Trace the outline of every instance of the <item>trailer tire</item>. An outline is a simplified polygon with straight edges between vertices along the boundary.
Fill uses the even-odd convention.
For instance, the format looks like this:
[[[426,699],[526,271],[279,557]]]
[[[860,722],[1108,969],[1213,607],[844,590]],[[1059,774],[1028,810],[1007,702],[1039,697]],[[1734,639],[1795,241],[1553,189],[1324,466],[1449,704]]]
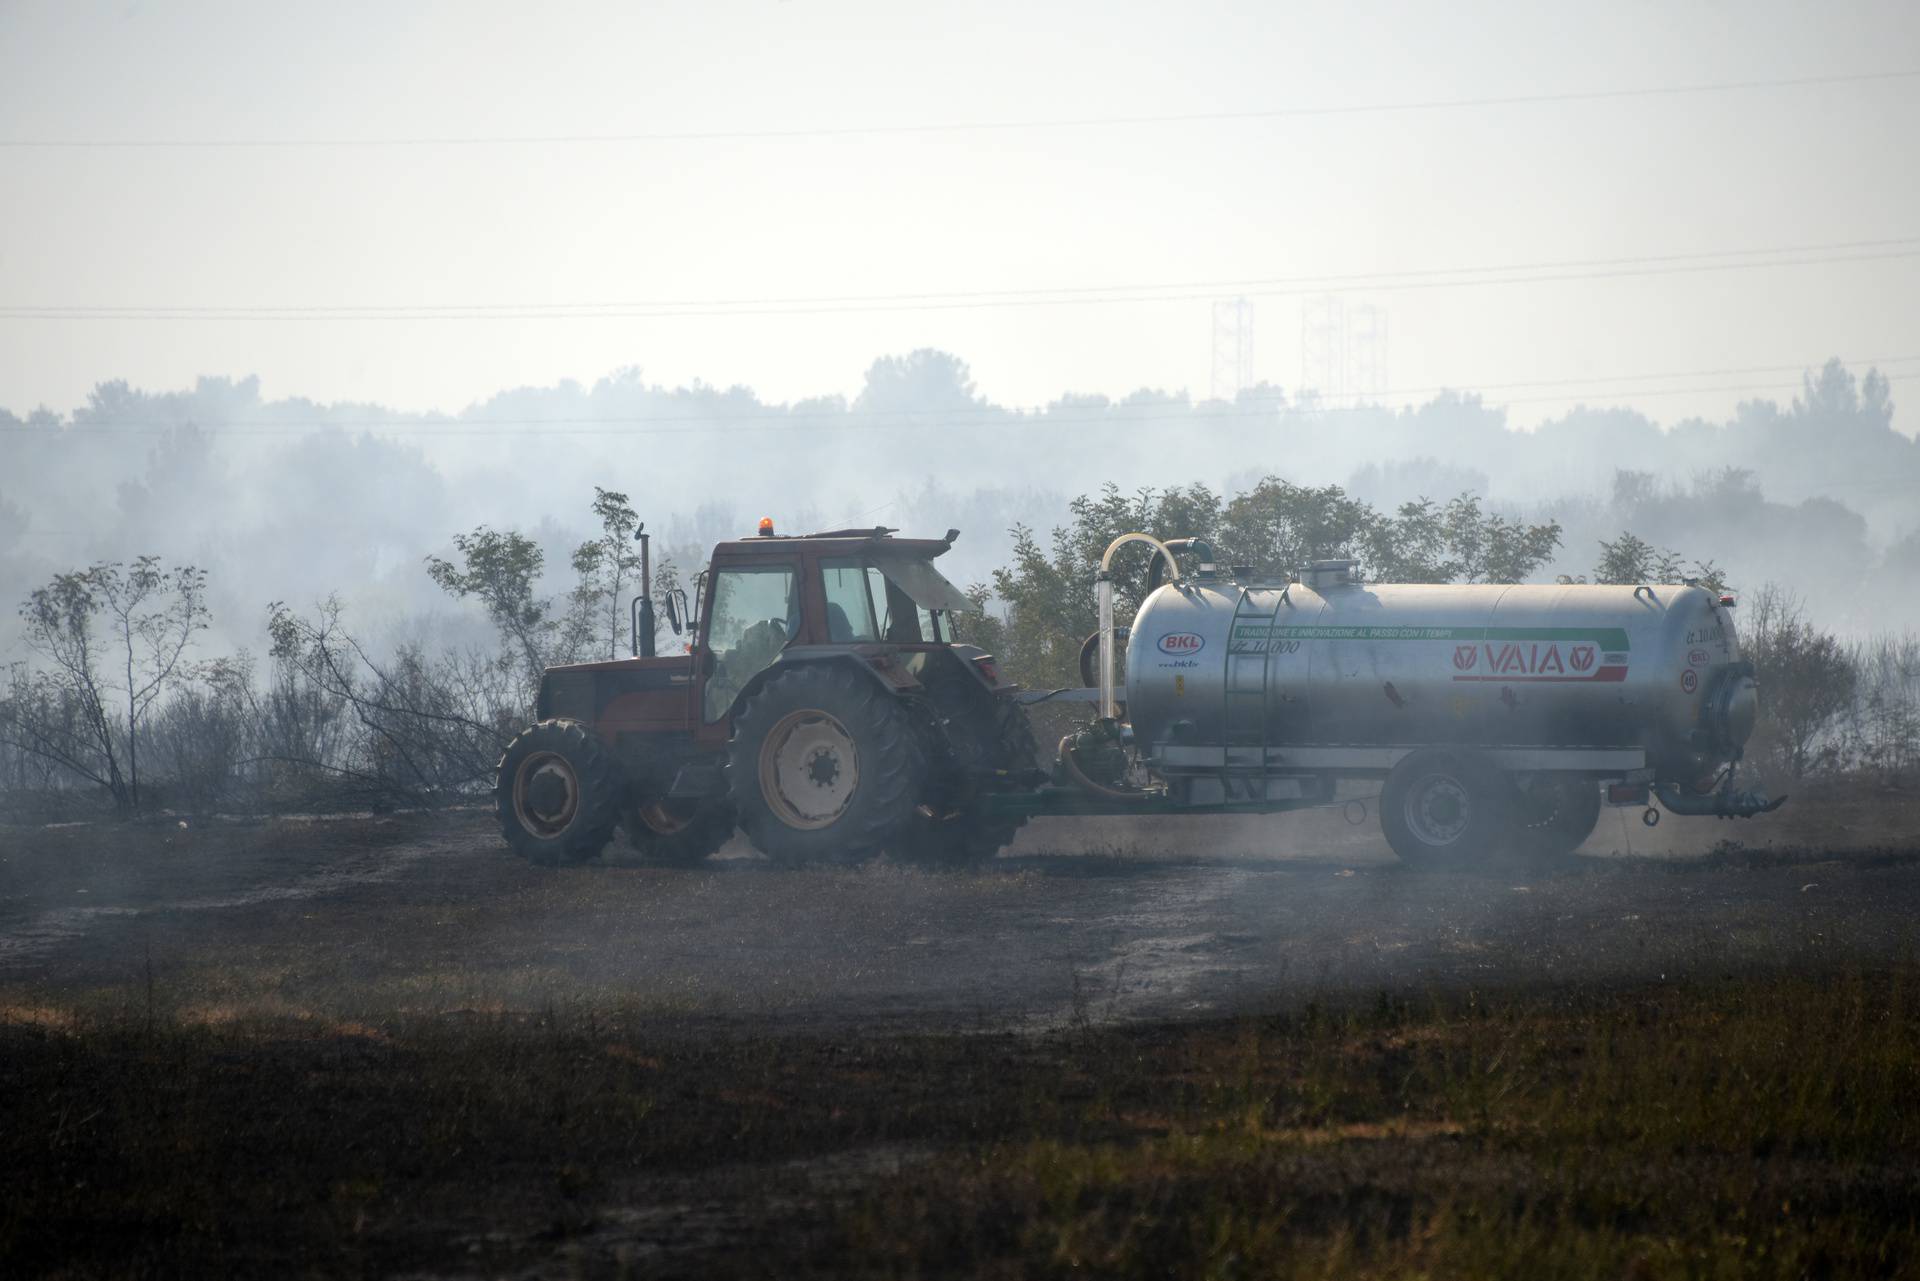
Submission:
[[[619,819],[619,783],[616,763],[598,739],[576,720],[551,719],[532,726],[511,740],[496,769],[495,810],[507,843],[520,856],[543,867],[581,862],[599,855],[608,842]]]
[[[1415,752],[1402,760],[1390,773],[1380,799],[1380,823],[1390,846],[1405,865],[1421,870],[1444,871],[1468,870],[1495,859],[1505,847],[1512,819],[1511,785],[1494,767],[1470,753],[1437,750]]]
[[[695,866],[723,847],[737,828],[731,807],[708,800],[674,800],[662,798],[628,808],[621,818],[629,844],[645,863],[682,867]]]
[[[1515,810],[1511,840],[1514,853],[1521,858],[1543,863],[1556,863],[1568,859],[1596,830],[1602,810],[1600,785],[1592,779],[1560,777],[1537,782],[1523,793],[1516,789]]]
[[[854,863],[871,857],[900,836],[913,818],[925,775],[925,753],[906,708],[871,677],[840,662],[799,664],[775,673],[747,699],[736,717],[723,768],[739,823],[755,846],[775,861]]]

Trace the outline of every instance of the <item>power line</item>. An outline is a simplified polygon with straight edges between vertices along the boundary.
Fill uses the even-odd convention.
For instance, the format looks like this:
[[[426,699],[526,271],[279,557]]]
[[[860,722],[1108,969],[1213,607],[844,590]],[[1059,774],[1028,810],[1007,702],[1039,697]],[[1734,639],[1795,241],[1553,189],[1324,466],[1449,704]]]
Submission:
[[[76,304],[0,305],[0,319],[39,321],[505,321],[661,319],[844,314],[1210,300],[1221,288],[1266,298],[1361,289],[1382,292],[1535,284],[1920,258],[1920,236],[1872,241],[1831,242],[1842,253],[1803,253],[1794,248],[1718,251],[1700,254],[1513,264],[1350,275],[1148,285],[1075,287],[947,294],[860,295],[814,299],[714,300],[704,302],[505,304],[431,304],[363,307],[296,304],[247,306],[185,304],[172,306]],[[1557,267],[1590,265],[1598,269],[1559,271]]]
[[[0,149],[77,150],[399,148],[573,145],[622,145],[847,138],[1247,122],[1339,116],[1478,109],[1579,102],[1657,98],[1907,80],[1920,77],[1920,69],[1732,81],[1676,85],[1361,104],[1295,106],[1261,110],[884,125],[758,129],[518,135],[454,135],[371,138],[87,139],[0,139]]]
[[[133,314],[156,313],[203,313],[249,317],[273,313],[309,314],[524,311],[784,306],[834,306],[845,304],[959,300],[1003,301],[1031,296],[1083,296],[1117,292],[1138,293],[1174,290],[1220,290],[1267,287],[1327,288],[1332,285],[1359,285],[1371,282],[1482,273],[1632,266],[1800,254],[1817,254],[1920,245],[1920,235],[1676,253],[1305,276],[1077,286],[1041,286],[985,290],[921,291],[903,293],[701,299],[607,300],[560,303],[535,302],[395,305],[361,304],[333,305],[307,304],[251,305],[191,304],[168,305],[4,305],[0,311],[40,314],[50,312]]]

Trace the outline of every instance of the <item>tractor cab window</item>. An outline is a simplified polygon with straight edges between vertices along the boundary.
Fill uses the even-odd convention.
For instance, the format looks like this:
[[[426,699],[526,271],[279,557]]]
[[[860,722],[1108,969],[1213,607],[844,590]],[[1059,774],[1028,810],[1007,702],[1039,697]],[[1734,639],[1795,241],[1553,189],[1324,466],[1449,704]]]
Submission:
[[[829,643],[866,643],[876,641],[880,635],[875,616],[877,604],[882,610],[885,604],[870,597],[867,571],[859,561],[844,559],[827,559],[820,562],[826,606],[825,629]]]
[[[710,585],[708,647],[713,656],[713,666],[704,690],[703,711],[708,723],[722,719],[748,681],[775,660],[784,646],[799,632],[800,610],[796,573],[791,566],[756,566],[716,571]]]
[[[952,637],[948,619],[953,611],[969,609],[970,600],[926,559],[895,554],[879,554],[872,560],[873,597],[877,608],[885,601],[884,636],[895,643],[951,643]]]
[[[827,613],[826,624],[827,640],[834,643],[864,643],[882,641],[892,644],[914,644],[945,639],[936,611],[922,605],[889,567],[863,559],[824,559],[821,564]]]
[[[866,571],[871,595],[879,618],[880,634],[887,642],[897,644],[916,644],[940,639],[930,625],[929,612],[918,606],[909,594],[877,567],[869,566]]]

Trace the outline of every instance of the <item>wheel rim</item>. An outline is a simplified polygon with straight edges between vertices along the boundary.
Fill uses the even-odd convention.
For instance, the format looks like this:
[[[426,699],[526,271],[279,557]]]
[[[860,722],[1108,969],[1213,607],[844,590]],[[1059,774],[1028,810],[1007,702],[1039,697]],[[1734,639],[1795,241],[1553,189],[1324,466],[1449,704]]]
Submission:
[[[565,831],[578,812],[581,791],[578,777],[572,765],[565,757],[553,752],[535,752],[524,758],[514,774],[513,803],[516,819],[525,830],[541,838],[551,838]]]
[[[1551,829],[1559,823],[1568,810],[1568,796],[1562,785],[1556,784],[1538,785],[1522,794],[1524,805],[1520,826],[1527,830],[1542,830]]]
[[[1430,846],[1446,846],[1458,841],[1467,829],[1471,820],[1471,797],[1460,781],[1449,775],[1436,773],[1420,777],[1408,791],[1404,806],[1404,815],[1407,827],[1418,840]]]
[[[809,831],[830,826],[845,812],[859,784],[858,758],[852,737],[837,719],[820,710],[804,709],[789,714],[776,723],[763,742],[759,756],[760,791],[775,816],[790,827]]]
[[[672,836],[684,831],[691,823],[695,814],[695,807],[688,805],[675,808],[670,801],[662,800],[638,808],[636,815],[640,824],[652,833],[663,836]]]

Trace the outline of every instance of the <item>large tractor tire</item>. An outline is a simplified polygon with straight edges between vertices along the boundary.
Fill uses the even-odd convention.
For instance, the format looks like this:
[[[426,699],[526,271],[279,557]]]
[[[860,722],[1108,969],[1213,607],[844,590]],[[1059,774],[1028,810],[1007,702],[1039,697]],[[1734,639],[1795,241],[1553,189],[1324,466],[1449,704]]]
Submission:
[[[1380,821],[1388,842],[1404,864],[1422,871],[1465,871],[1496,861],[1506,850],[1512,819],[1513,786],[1497,769],[1469,753],[1429,750],[1412,753],[1401,761],[1389,775],[1380,800]]]
[[[645,863],[683,867],[697,865],[719,849],[733,836],[736,826],[732,809],[722,802],[662,799],[629,808],[621,818],[628,842]]]
[[[1512,851],[1520,858],[1541,863],[1564,862],[1594,833],[1603,809],[1599,784],[1590,778],[1538,778],[1530,788],[1516,793],[1514,821],[1511,836]]]
[[[495,794],[497,815],[505,838],[514,851],[534,863],[550,866],[583,861],[595,857],[605,848],[619,819],[618,766],[599,740],[577,721],[556,719],[542,722],[522,732],[508,746],[497,768]]]
[[[725,762],[728,790],[741,827],[758,849],[777,861],[854,863],[869,858],[896,840],[911,821],[924,784],[925,754],[906,706],[868,676],[841,663],[811,663],[775,672],[745,703],[736,716]]]
[[[990,860],[1011,841],[1026,822],[1026,816],[989,813],[979,770],[1022,772],[1038,769],[1038,745],[1024,706],[992,695],[969,673],[947,664],[931,667],[923,677],[929,710],[937,722],[931,754],[951,777],[929,779],[928,799],[892,853],[904,861],[949,866],[973,864]]]

